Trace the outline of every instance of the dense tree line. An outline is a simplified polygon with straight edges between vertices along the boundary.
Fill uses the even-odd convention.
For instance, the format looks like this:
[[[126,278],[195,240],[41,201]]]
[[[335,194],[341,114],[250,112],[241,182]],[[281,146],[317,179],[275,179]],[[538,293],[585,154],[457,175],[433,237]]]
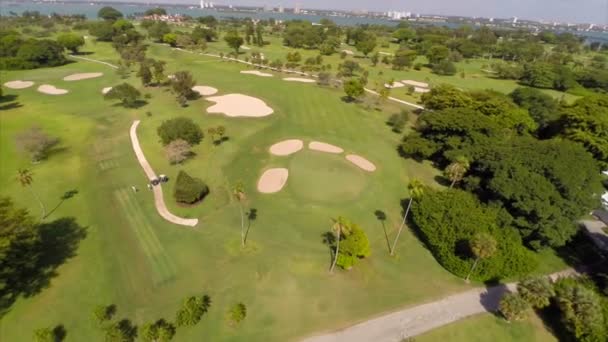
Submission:
[[[42,39],[26,38],[15,31],[0,31],[0,69],[18,70],[19,69],[32,69],[36,68],[57,66],[65,64],[67,60],[64,54],[64,45],[60,42],[48,39]],[[70,44],[70,48],[77,48],[78,44],[74,45]]]

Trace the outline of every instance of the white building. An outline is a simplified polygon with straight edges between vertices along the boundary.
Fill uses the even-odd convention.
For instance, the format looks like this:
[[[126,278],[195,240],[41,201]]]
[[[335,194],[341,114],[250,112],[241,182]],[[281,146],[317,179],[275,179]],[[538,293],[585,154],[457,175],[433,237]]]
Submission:
[[[405,18],[409,18],[412,16],[411,12],[401,11],[390,11],[385,14],[391,19],[394,20],[399,20]]]

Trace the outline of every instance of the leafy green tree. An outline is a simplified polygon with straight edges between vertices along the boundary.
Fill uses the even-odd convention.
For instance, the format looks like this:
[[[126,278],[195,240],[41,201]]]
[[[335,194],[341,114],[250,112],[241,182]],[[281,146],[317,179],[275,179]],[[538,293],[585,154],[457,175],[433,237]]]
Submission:
[[[145,11],[144,15],[147,16],[154,16],[154,15],[158,16],[167,15],[167,11],[163,8],[158,7],[156,8],[152,8]]]
[[[519,294],[529,305],[536,309],[542,309],[550,305],[551,301],[551,298],[555,296],[555,292],[552,282],[546,277],[536,277],[525,279],[518,283],[517,288]]]
[[[94,308],[92,313],[92,317],[95,323],[101,326],[108,322],[110,322],[114,316],[116,312],[116,305],[99,305]]]
[[[487,233],[476,233],[469,242],[469,247],[472,253],[475,258],[475,261],[465,279],[468,283],[471,273],[472,274],[477,266],[480,259],[485,259],[489,258],[496,253],[497,247],[497,243],[493,236]]]
[[[104,99],[109,100],[120,100],[122,105],[125,107],[130,108],[136,107],[141,100],[141,93],[134,87],[127,83],[123,83],[119,85],[112,87],[112,89],[104,95]]]
[[[453,76],[457,73],[457,69],[455,65],[452,61],[448,59],[445,59],[440,61],[432,67],[433,72],[439,75]]]
[[[596,95],[582,98],[578,100],[571,106],[567,106],[563,109],[562,116],[563,129],[562,134],[566,138],[581,144],[600,162],[602,168],[608,167],[608,95]]]
[[[195,123],[192,119],[184,117],[179,117],[171,119],[165,121],[158,127],[157,132],[164,146],[175,140],[181,139],[192,145],[197,145],[200,143],[204,136],[203,132],[199,125]]]
[[[392,131],[396,133],[402,133],[409,119],[409,111],[403,110],[399,113],[392,114],[387,123],[392,127]],[[388,98],[388,92],[379,92],[382,98]],[[389,90],[388,88],[384,87],[382,88]],[[382,96],[384,94],[387,96]]]
[[[39,204],[41,211],[41,220],[46,216],[46,210],[44,204],[33,189],[32,185],[33,181],[33,174],[30,170],[26,169],[18,169],[17,179],[19,183],[20,183],[22,187],[30,189],[33,196]]]
[[[356,46],[357,50],[364,54],[365,57],[367,57],[369,53],[373,51],[375,48],[377,44],[377,40],[376,36],[372,33],[367,32],[357,41]]]
[[[469,169],[470,165],[467,159],[461,156],[458,157],[458,158],[447,166],[444,172],[446,177],[451,181],[450,188],[453,188],[454,185],[462,180]]]
[[[442,84],[432,88],[430,92],[423,94],[421,98],[423,104],[426,109],[433,110],[441,110],[450,108],[469,107],[473,104],[473,100],[470,95],[462,91],[451,85],[446,84]]]
[[[63,33],[57,37],[57,42],[61,45],[66,49],[70,50],[73,54],[77,54],[80,47],[81,47],[85,44],[84,37],[80,36],[73,33]]]
[[[182,170],[181,169],[177,176],[174,189],[174,196],[175,200],[179,203],[189,204],[193,204],[202,200],[209,192],[209,188],[201,179],[192,177]]]
[[[176,330],[174,325],[162,319],[155,322],[142,325],[138,332],[139,339],[143,342],[167,342],[173,339],[175,334]]]
[[[370,60],[372,64],[373,67],[377,66],[377,65],[380,60],[380,54],[377,52],[370,57]]]
[[[191,99],[195,97],[196,93],[191,89],[197,84],[193,78],[192,74],[188,71],[177,71],[171,81],[171,86],[174,93],[176,94],[177,98]]]
[[[42,67],[51,67],[65,64],[67,61],[64,55],[64,47],[55,41],[43,39],[41,40],[29,39],[20,46],[15,56],[17,60],[21,61],[21,65],[13,69],[30,69]]]
[[[239,181],[233,186],[232,190],[232,194],[234,198],[237,202],[239,206],[241,221],[241,244],[244,248],[246,241],[245,221],[244,218],[244,203],[246,202],[247,198],[243,183]]]
[[[398,43],[407,42],[415,38],[416,34],[416,33],[413,29],[409,28],[400,28],[393,32],[392,36],[394,40]]]
[[[177,311],[175,323],[177,327],[188,326],[192,326],[198,324],[211,305],[211,300],[209,296],[205,295],[201,296],[192,296],[185,299],[182,304],[181,308]]]
[[[244,320],[246,318],[247,314],[247,309],[244,303],[236,303],[230,310],[228,314],[228,317],[232,324],[238,324]]]
[[[410,194],[410,198],[401,224],[399,228],[398,232],[389,251],[391,256],[394,254],[398,240],[404,227],[414,199],[419,198],[424,194],[424,189],[425,189],[424,185],[420,181],[416,179],[412,179],[408,185],[408,189]]]
[[[361,68],[358,63],[350,60],[346,60],[341,64],[338,67],[342,76],[349,77],[353,76],[355,72],[361,70]]]
[[[167,34],[171,33],[171,30],[167,22],[161,21],[155,21],[153,25],[152,25],[147,29],[149,37],[159,42],[163,41],[164,36]]]
[[[98,12],[98,17],[108,21],[114,21],[118,19],[123,17],[123,14],[119,11],[114,8],[109,6],[106,6],[101,8]]]
[[[335,241],[334,258],[329,270],[329,273],[333,273],[335,267],[338,261],[341,252],[340,247],[341,241],[344,237],[349,235],[351,232],[351,227],[348,222],[345,218],[340,216],[336,219],[332,219],[333,223],[331,230],[332,234],[336,235]]]
[[[556,126],[561,115],[559,103],[552,97],[537,89],[524,87],[521,87],[514,90],[510,95],[514,102],[521,107],[527,109],[531,118],[535,121],[538,126],[539,132],[539,136],[544,137],[555,135],[554,134],[555,129],[551,127]]]
[[[364,87],[360,79],[355,78],[351,78],[351,79],[345,81],[343,85],[344,91],[346,94],[348,99],[352,101],[353,100],[355,100],[364,94]]]
[[[191,148],[190,144],[186,141],[182,139],[177,139],[170,142],[165,148],[168,160],[169,160],[170,164],[179,164],[189,158],[192,154]]]
[[[134,342],[137,335],[137,327],[132,325],[132,323],[128,320],[124,319],[117,322],[113,322],[104,328],[105,332],[104,341],[107,342]]]
[[[39,328],[41,329],[36,329],[34,332],[34,341],[37,342],[56,342],[60,341],[57,337],[53,329],[51,328]]]
[[[226,42],[230,48],[234,50],[236,56],[238,57],[239,52],[239,48],[243,45],[243,39],[238,33],[236,30],[235,30],[228,32],[224,37],[225,42]]]
[[[517,321],[522,320],[526,318],[529,307],[528,303],[517,293],[508,293],[504,295],[499,304],[499,310],[502,315],[509,321]]]
[[[368,257],[371,253],[368,238],[364,231],[357,225],[343,218],[333,227],[337,235],[341,230],[342,234],[336,239],[337,244],[342,239],[340,247],[336,246],[337,262],[335,263],[343,269],[350,269],[356,264],[358,260]]]
[[[587,287],[584,283],[575,279],[564,279],[559,280],[555,286],[556,296],[555,300],[561,313],[561,320],[566,329],[577,341],[587,342],[604,341],[608,333],[608,325],[602,309],[602,302],[604,299],[592,289]]]
[[[554,68],[551,64],[545,63],[534,63],[525,65],[523,74],[521,80],[522,83],[529,86],[539,88],[548,88],[550,89],[554,87],[557,77],[556,73],[554,72]]]
[[[157,85],[161,85],[166,79],[165,72],[164,73],[165,69],[166,62],[164,61],[151,59],[150,62],[152,68],[153,78],[155,82]]]
[[[165,33],[162,37],[162,42],[168,44],[172,47],[176,47],[177,45],[177,38],[178,38],[177,34],[173,33]]]
[[[141,80],[143,86],[149,86],[152,82],[153,75],[148,62],[142,62],[137,73],[137,75]]]
[[[435,45],[430,48],[426,54],[426,56],[429,61],[429,63],[433,65],[445,60],[450,56],[450,50],[446,46],[440,45]]]
[[[401,70],[411,67],[413,63],[417,57],[417,54],[415,50],[404,49],[400,49],[395,52],[395,56],[392,59],[392,68],[395,70]]]

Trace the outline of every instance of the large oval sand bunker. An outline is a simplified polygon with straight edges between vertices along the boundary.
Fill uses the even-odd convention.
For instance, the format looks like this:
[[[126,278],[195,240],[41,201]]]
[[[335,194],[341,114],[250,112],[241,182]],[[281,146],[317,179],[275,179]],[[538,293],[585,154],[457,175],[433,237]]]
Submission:
[[[95,78],[103,76],[103,73],[99,72],[95,73],[79,73],[70,75],[63,78],[64,81],[75,81],[88,79]]]
[[[309,143],[309,149],[322,152],[328,153],[339,154],[344,152],[344,150],[340,147],[326,143],[322,142],[314,141]]]
[[[267,116],[273,113],[273,109],[270,107],[263,101],[257,98],[240,94],[230,94],[226,95],[205,98],[208,100],[216,103],[216,104],[206,109],[208,113],[221,113],[231,117],[262,117]]]
[[[365,171],[372,172],[376,170],[376,167],[373,163],[361,156],[352,154],[346,155],[346,159],[358,167]]]
[[[31,87],[34,83],[35,82],[30,81],[14,80],[16,81],[11,81],[4,83],[4,86],[11,89],[23,89]]]
[[[269,73],[259,72],[261,71],[255,70],[249,70],[245,71],[240,71],[241,74],[247,74],[254,75],[262,77],[273,77],[273,75]]]
[[[270,147],[270,153],[277,156],[286,156],[290,155],[299,151],[303,148],[303,141],[298,139],[289,139],[291,140],[286,140],[279,142],[275,144]]]
[[[287,181],[289,172],[287,168],[273,168],[265,171],[260,178],[257,185],[258,191],[262,193],[274,193],[278,192],[283,188]]]
[[[67,94],[69,91],[65,89],[56,88],[56,87],[52,85],[45,84],[38,87],[37,90],[42,93],[50,95],[60,95]]]

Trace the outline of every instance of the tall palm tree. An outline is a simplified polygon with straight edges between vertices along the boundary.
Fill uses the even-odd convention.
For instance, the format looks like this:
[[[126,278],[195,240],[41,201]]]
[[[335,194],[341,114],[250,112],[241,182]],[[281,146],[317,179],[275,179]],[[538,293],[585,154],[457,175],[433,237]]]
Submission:
[[[245,245],[245,231],[244,216],[244,212],[243,205],[247,197],[245,192],[243,183],[239,181],[234,186],[232,190],[233,195],[239,204],[240,213],[241,219],[241,242],[243,248]]]
[[[496,252],[497,248],[497,243],[493,236],[487,233],[479,233],[474,235],[472,239],[469,242],[471,251],[475,257],[475,261],[465,280],[468,283],[470,276],[477,266],[480,259],[485,259],[490,257]]]
[[[336,219],[332,219],[333,224],[331,229],[332,233],[336,235],[336,247],[334,255],[334,259],[330,268],[329,272],[332,273],[336,265],[339,253],[340,243],[341,238],[350,234],[351,230],[350,224],[344,217],[340,216]]]
[[[21,185],[25,188],[25,187],[29,188],[33,196],[38,202],[40,206],[41,210],[41,221],[46,215],[46,210],[44,205],[40,199],[34,191],[32,186],[33,180],[33,173],[28,169],[18,169],[17,179]]]
[[[394,255],[395,248],[398,240],[405,225],[406,220],[410,211],[413,200],[422,196],[424,192],[424,185],[420,181],[416,179],[412,179],[410,183],[408,184],[408,188],[410,193],[410,197],[406,211],[396,237],[389,251],[391,256]]]
[[[453,186],[464,178],[464,176],[469,169],[470,165],[467,159],[463,157],[458,157],[456,160],[447,166],[444,172],[447,178],[451,181],[450,188],[453,188]]]

